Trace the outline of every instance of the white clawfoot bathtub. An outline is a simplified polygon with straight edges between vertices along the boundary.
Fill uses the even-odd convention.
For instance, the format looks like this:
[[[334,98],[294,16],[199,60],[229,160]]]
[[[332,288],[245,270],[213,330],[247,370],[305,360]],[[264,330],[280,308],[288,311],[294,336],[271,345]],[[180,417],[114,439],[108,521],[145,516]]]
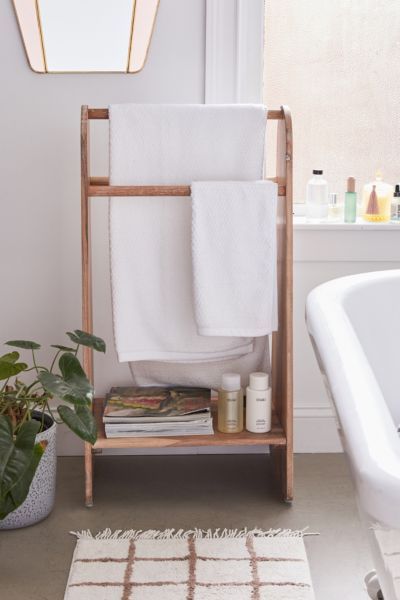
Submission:
[[[336,409],[339,431],[345,452],[349,460],[361,514],[366,525],[381,589],[385,600],[400,600],[400,440],[397,429],[400,424],[400,269],[346,277],[331,281],[316,288],[308,296],[306,310],[307,326],[328,391]]]

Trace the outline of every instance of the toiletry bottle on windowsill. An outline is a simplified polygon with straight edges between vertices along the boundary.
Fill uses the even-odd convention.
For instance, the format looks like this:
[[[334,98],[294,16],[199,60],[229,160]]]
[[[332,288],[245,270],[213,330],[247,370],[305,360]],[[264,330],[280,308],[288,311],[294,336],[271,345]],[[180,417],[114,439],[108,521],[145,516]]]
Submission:
[[[400,224],[400,184],[396,184],[394,193],[391,205],[391,220],[395,222],[399,222]]]
[[[347,182],[347,190],[345,194],[344,220],[345,223],[355,223],[357,218],[357,195],[355,191],[355,177],[348,177]]]
[[[240,374],[231,373],[227,373],[222,376],[222,382],[221,387],[218,392],[218,431],[225,433],[240,433],[243,429],[243,392],[241,388]]]
[[[271,430],[271,389],[269,386],[269,378],[268,374],[261,372],[250,373],[249,385],[246,389],[246,429],[251,432],[256,433],[264,433]]]
[[[306,208],[306,218],[311,221],[322,221],[328,219],[328,186],[327,182],[323,177],[323,170],[313,170],[313,177],[308,181],[307,185]]]
[[[335,192],[329,194],[328,217],[330,222],[338,222],[343,221],[343,214],[344,209],[342,201],[340,202],[338,194]]]
[[[363,219],[370,222],[386,222],[390,220],[391,216],[391,204],[393,196],[393,186],[382,181],[382,174],[378,170],[375,181],[369,183],[364,186],[363,195]]]

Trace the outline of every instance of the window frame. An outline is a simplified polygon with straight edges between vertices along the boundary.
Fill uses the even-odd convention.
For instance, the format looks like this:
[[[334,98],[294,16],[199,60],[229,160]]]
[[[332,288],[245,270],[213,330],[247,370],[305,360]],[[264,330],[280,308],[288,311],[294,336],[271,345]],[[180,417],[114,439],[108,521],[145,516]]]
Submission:
[[[265,7],[264,0],[206,0],[206,37],[205,60],[205,103],[262,103],[263,92],[264,19]]]

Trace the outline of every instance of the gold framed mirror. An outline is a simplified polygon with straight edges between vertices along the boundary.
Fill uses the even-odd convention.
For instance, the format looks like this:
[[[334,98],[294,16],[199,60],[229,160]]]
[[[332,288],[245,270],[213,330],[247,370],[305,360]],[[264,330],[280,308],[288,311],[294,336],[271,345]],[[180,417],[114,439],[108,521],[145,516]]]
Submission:
[[[14,7],[27,57],[31,69],[38,73],[136,73],[142,69],[145,63],[154,27],[160,0],[13,0]]]

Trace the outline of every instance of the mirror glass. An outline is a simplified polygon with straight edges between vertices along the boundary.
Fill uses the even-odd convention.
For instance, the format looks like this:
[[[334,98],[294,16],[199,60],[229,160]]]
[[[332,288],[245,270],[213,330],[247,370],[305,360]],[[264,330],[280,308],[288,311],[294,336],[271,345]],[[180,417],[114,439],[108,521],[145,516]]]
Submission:
[[[31,69],[43,73],[115,72],[130,73],[137,72],[144,66],[155,21],[159,0],[14,0],[15,9]]]

